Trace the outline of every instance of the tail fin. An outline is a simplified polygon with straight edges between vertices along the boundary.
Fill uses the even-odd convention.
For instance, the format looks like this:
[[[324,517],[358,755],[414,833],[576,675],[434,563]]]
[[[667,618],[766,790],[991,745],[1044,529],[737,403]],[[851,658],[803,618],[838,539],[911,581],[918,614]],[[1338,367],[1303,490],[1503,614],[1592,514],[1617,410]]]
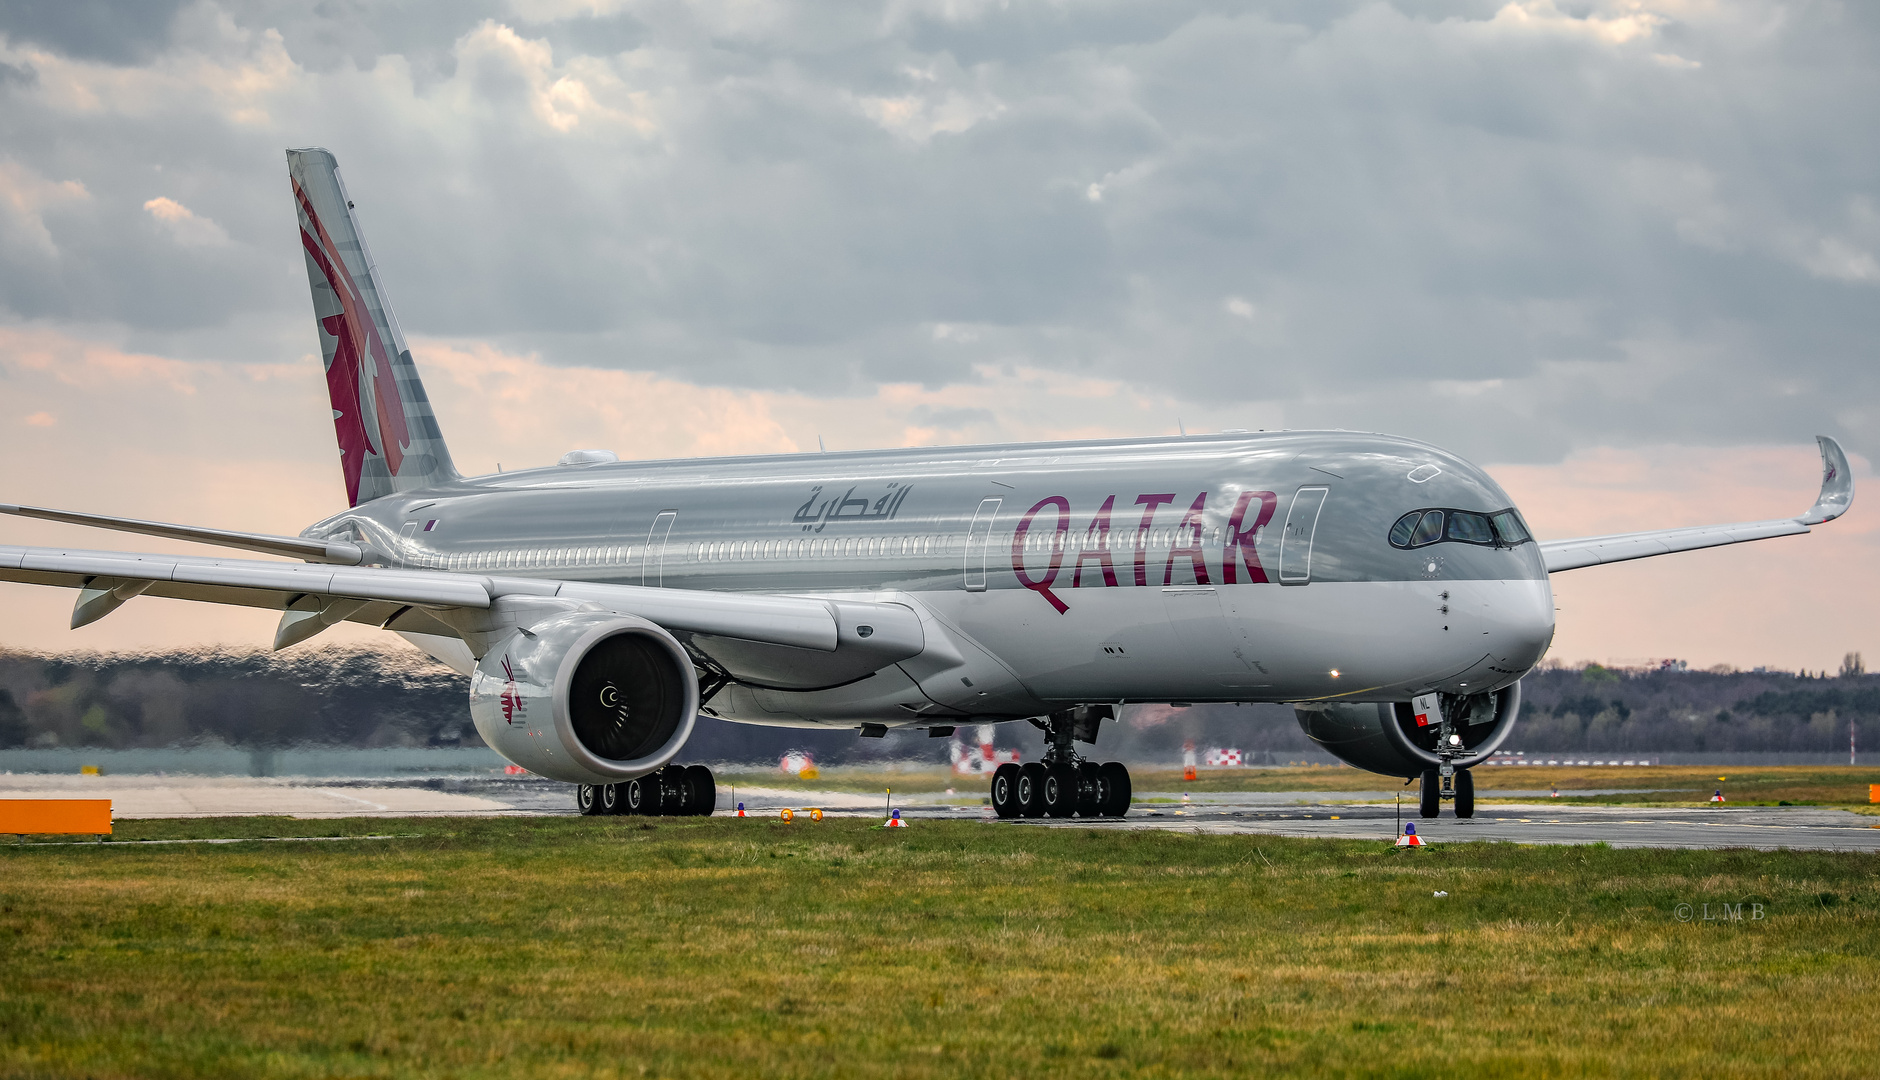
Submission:
[[[459,478],[402,334],[386,300],[333,155],[321,148],[286,151],[347,490],[351,505]]]

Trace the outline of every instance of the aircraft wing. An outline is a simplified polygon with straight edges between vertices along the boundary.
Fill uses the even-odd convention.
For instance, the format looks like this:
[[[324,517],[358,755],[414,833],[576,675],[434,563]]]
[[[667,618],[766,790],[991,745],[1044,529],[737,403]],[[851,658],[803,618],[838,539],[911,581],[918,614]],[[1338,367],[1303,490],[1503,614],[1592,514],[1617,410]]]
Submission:
[[[363,562],[365,554],[360,547],[351,543],[208,528],[10,504],[0,504],[0,514],[10,515],[142,534],[320,562],[352,566]]]
[[[330,621],[355,621],[406,632],[455,636],[455,631],[435,615],[453,609],[486,609],[504,597],[555,598],[593,604],[645,618],[673,631],[830,653],[851,642],[843,627],[878,615],[884,628],[918,620],[902,605],[763,594],[743,594],[450,573],[439,571],[28,547],[0,546],[0,580],[81,589],[72,624],[76,628],[103,617],[131,598],[144,595],[271,609],[286,613],[344,611]],[[859,652],[885,645],[900,635],[884,633]]]
[[[1693,527],[1541,542],[1539,546],[1549,573],[1665,554],[1810,532],[1812,526],[1836,519],[1848,510],[1854,495],[1853,479],[1843,449],[1829,436],[1817,436],[1823,463],[1823,482],[1816,502],[1804,513],[1792,518],[1733,524]]]

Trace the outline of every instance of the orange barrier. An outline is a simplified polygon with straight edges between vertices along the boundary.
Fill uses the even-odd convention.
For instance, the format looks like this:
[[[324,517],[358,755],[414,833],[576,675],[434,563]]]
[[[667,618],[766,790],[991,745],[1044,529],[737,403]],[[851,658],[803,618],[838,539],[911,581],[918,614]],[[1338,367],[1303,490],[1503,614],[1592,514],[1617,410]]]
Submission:
[[[59,834],[108,835],[112,833],[112,805],[110,799],[32,799],[0,798],[0,835]]]
[[[1880,784],[1872,784],[1870,787],[1870,803],[1880,804]]]

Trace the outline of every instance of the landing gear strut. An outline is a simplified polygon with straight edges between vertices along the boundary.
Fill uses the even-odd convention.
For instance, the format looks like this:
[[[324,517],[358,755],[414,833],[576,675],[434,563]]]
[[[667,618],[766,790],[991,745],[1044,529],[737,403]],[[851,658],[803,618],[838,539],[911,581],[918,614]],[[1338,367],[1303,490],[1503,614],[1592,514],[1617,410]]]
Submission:
[[[1424,818],[1439,817],[1441,801],[1453,801],[1455,816],[1460,819],[1472,819],[1474,810],[1473,776],[1469,768],[1457,768],[1452,761],[1465,753],[1457,714],[1470,707],[1474,699],[1460,699],[1451,706],[1446,702],[1441,709],[1443,718],[1438,734],[1436,753],[1441,759],[1440,767],[1426,769],[1422,774],[1419,798],[1419,815]]]
[[[709,816],[715,810],[716,796],[715,778],[708,767],[701,765],[669,765],[651,774],[634,780],[605,785],[577,785],[576,806],[583,815]]]
[[[1030,721],[1046,733],[1047,747],[1042,761],[1002,764],[995,772],[991,787],[992,805],[998,817],[1123,817],[1131,804],[1132,786],[1127,769],[1119,762],[1098,763],[1085,759],[1072,748],[1075,740],[1094,744],[1101,720],[1114,717],[1113,707],[1106,705],[1083,705]]]

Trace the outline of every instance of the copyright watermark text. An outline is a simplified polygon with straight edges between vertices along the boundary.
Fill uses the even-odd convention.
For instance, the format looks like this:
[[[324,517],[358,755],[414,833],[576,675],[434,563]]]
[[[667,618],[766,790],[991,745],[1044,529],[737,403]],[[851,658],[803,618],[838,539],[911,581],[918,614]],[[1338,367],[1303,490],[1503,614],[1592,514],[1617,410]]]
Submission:
[[[1679,902],[1674,909],[1674,917],[1681,922],[1748,922],[1761,921],[1766,918],[1766,906],[1763,902],[1746,901],[1737,903],[1709,902],[1695,904]]]

